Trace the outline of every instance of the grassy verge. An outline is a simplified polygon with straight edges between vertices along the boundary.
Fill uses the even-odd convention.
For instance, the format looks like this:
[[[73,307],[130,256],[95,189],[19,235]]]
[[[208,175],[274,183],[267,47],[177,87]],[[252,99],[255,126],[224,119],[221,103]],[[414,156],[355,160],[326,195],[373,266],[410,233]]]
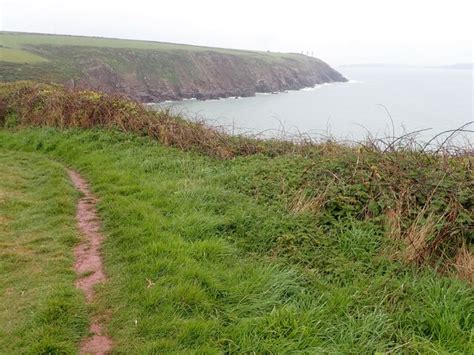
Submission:
[[[56,353],[75,353],[78,340],[85,334],[87,323],[87,314],[82,297],[73,286],[74,278],[72,249],[77,240],[75,224],[75,201],[77,196],[60,164],[53,162],[38,154],[16,152],[0,149],[0,275],[0,352],[6,354],[33,353],[37,354]]]
[[[37,63],[46,62],[46,60],[39,56],[20,49],[16,49],[0,47],[0,55],[1,61],[5,62],[14,63]]]
[[[104,249],[106,266],[110,281],[99,290],[100,309],[113,311],[109,329],[116,343],[116,351],[126,353],[187,352],[201,353],[240,352],[272,353],[317,352],[373,353],[378,351],[438,353],[472,353],[474,349],[473,335],[474,291],[466,282],[441,275],[430,267],[421,268],[395,255],[406,250],[401,237],[388,238],[384,216],[388,208],[390,186],[409,187],[409,176],[398,174],[396,180],[390,180],[385,166],[393,166],[379,156],[363,155],[357,164],[357,151],[339,148],[332,156],[328,147],[303,156],[288,153],[274,158],[260,154],[222,160],[163,146],[150,139],[115,131],[93,130],[57,130],[43,129],[0,131],[0,148],[40,152],[77,168],[88,178],[100,199],[99,210],[107,237]],[[451,191],[456,192],[455,201],[462,201],[452,227],[464,238],[469,237],[470,214],[469,195],[472,181],[467,168],[454,162],[454,167],[441,188],[436,189],[436,203],[430,206],[428,215],[443,216]],[[426,206],[426,197],[432,194],[433,165],[417,165],[415,180],[428,189],[406,190],[405,195],[425,199],[419,206]],[[412,211],[415,201],[409,198],[399,211],[400,232],[408,231],[422,208]],[[434,229],[424,236],[428,238],[439,236]],[[460,246],[456,236],[447,245]],[[386,187],[375,194],[370,188]],[[402,165],[404,169],[413,174],[412,167]],[[443,248],[442,253],[450,253],[450,247]],[[386,178],[376,184],[378,176]],[[398,161],[407,162],[408,155]]]

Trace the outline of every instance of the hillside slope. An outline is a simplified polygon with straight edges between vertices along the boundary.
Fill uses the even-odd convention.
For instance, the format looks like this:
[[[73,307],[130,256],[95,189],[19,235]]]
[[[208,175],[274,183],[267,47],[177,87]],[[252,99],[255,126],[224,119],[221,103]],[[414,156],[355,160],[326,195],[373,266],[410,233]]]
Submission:
[[[73,88],[99,90],[111,93],[119,93],[143,102],[153,102],[195,97],[201,99],[238,96],[252,96],[258,92],[271,92],[301,88],[329,82],[342,82],[346,80],[343,76],[321,60],[303,55],[223,49],[155,42],[98,38],[0,32],[0,81],[31,80],[60,83]]]

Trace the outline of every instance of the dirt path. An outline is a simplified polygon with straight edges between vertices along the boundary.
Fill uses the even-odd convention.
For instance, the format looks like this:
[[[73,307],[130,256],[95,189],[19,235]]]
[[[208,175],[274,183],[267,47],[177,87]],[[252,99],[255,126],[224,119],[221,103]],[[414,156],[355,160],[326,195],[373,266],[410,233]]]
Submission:
[[[72,170],[67,170],[71,180],[77,190],[81,192],[83,196],[78,203],[76,217],[79,229],[83,238],[81,242],[75,249],[75,269],[78,276],[75,286],[82,290],[86,298],[87,303],[90,304],[94,301],[94,286],[99,283],[104,281],[106,278],[103,268],[102,258],[100,252],[101,245],[104,238],[100,232],[100,222],[96,212],[96,207],[97,199],[92,193],[86,181],[76,172]],[[91,319],[90,330],[91,335],[81,343],[80,354],[106,354],[112,349],[112,340],[103,333],[103,322],[105,316],[97,316]]]

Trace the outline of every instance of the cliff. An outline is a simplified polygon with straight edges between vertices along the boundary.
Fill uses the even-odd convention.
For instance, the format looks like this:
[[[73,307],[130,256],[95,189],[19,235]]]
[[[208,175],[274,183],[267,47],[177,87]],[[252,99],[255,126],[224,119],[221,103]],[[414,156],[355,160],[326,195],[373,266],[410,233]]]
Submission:
[[[0,36],[0,81],[31,80],[52,83],[60,83],[72,88],[100,90],[110,93],[119,93],[143,102],[154,102],[196,97],[202,99],[237,96],[252,96],[258,92],[273,92],[307,87],[322,83],[347,81],[341,74],[319,59],[298,54],[275,53],[214,48],[155,42],[84,37],[29,34],[2,32]]]

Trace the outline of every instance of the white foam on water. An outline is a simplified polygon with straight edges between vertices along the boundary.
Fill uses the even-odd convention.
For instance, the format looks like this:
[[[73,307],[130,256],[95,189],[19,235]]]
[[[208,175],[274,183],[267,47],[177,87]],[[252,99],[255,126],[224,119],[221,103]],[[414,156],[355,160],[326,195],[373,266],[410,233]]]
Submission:
[[[323,86],[321,85],[316,85],[313,87],[307,87],[300,90],[301,91],[314,91],[319,89]]]
[[[350,80],[347,82],[336,82],[317,84],[312,87],[305,87],[301,89],[297,90],[291,90],[293,89],[283,91],[271,92],[273,93],[267,92],[256,92],[254,96],[265,96],[282,94],[291,92],[306,91],[314,91],[319,89],[324,86],[340,84],[351,83],[364,83],[361,81],[354,80]],[[192,98],[184,98],[180,100],[167,100],[162,102],[156,103],[146,103],[146,105],[169,104],[182,102],[187,101],[194,101],[199,100],[194,97]],[[216,101],[230,99],[240,99],[248,97],[236,96],[233,96],[225,98],[208,99],[203,101]]]

